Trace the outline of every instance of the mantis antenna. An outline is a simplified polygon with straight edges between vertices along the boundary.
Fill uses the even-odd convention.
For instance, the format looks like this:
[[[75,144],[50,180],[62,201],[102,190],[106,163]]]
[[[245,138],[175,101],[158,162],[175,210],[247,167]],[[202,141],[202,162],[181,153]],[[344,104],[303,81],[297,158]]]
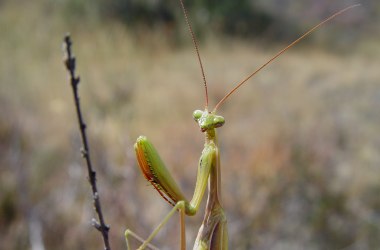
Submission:
[[[347,7],[335,13],[318,24],[313,27],[297,39],[281,50],[274,56],[248,76],[245,78],[239,83],[227,94],[223,97],[215,107],[213,111],[214,113],[218,109],[220,105],[224,103],[226,99],[230,96],[245,83],[252,77],[255,75],[268,65],[285,52],[303,39],[321,26],[326,23],[332,19],[353,8],[356,7],[360,6],[360,4],[355,4]]]
[[[182,10],[184,14],[186,23],[190,32],[191,36],[194,46],[198,59],[201,70],[203,81],[205,92],[205,108],[207,111],[208,107],[208,93],[207,84],[206,80],[205,73],[200,55],[200,54],[197,42],[191,25],[189,20],[187,11],[184,5],[183,0],[180,0]]]

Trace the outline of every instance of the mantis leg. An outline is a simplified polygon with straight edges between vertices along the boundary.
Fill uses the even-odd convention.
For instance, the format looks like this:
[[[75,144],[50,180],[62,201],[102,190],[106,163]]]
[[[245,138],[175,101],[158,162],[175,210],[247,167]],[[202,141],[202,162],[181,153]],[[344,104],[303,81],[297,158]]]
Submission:
[[[199,164],[197,180],[193,198],[189,203],[174,180],[162,161],[153,145],[148,141],[146,137],[140,136],[137,140],[135,147],[136,154],[139,166],[144,176],[167,202],[174,206],[173,208],[163,220],[155,229],[139,249],[144,249],[147,245],[178,209],[181,213],[181,249],[185,249],[185,232],[184,215],[194,215],[197,211],[207,186],[207,182],[212,166],[215,165],[215,148],[205,146]]]
[[[127,247],[128,250],[130,250],[132,249],[129,242],[128,238],[131,237],[132,237],[142,244],[146,241],[141,237],[129,229],[128,228],[125,232],[125,236]],[[147,244],[148,249],[156,250],[160,250],[159,249],[151,244]]]
[[[159,249],[150,244],[151,241],[161,229],[169,220],[175,213],[178,209],[181,213],[181,249],[185,249],[184,226],[184,222],[183,220],[184,216],[184,212],[185,202],[183,201],[179,201],[165,217],[158,226],[157,226],[146,240],[144,240],[139,236],[130,230],[128,228],[125,232],[125,237],[127,244],[128,250],[132,249],[131,248],[128,240],[128,236],[132,236],[133,237],[142,243],[142,245],[137,249],[142,250],[148,247],[152,249],[157,250]]]

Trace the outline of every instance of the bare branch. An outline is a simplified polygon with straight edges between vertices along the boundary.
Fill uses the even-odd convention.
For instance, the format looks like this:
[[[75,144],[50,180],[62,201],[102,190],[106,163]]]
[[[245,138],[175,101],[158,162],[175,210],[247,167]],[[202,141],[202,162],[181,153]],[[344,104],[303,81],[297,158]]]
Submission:
[[[80,81],[80,77],[75,75],[76,60],[72,53],[72,43],[71,38],[69,34],[67,34],[64,39],[65,58],[64,61],[65,64],[70,76],[70,80],[73,92],[74,99],[78,121],[80,131],[83,145],[83,148],[81,149],[81,153],[86,162],[88,173],[89,178],[88,179],[92,189],[94,208],[96,212],[98,217],[98,222],[94,217],[92,220],[92,224],[95,228],[101,232],[103,238],[104,246],[104,250],[111,250],[109,242],[108,231],[109,233],[110,228],[105,222],[104,217],[102,212],[100,199],[96,183],[96,173],[93,169],[90,158],[90,153],[89,146],[86,134],[86,125],[83,118],[80,106],[80,101],[78,91],[78,85]]]

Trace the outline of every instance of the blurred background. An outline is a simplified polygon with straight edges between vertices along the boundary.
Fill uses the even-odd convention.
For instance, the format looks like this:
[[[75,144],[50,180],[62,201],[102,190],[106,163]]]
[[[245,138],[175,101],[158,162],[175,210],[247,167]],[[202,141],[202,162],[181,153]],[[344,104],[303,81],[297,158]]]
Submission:
[[[193,195],[198,160],[205,141],[191,115],[194,109],[203,109],[205,101],[200,71],[179,4],[176,0],[12,0],[0,0],[0,249],[103,249],[100,234],[90,225],[94,214],[85,165],[80,155],[81,144],[71,90],[63,63],[62,39],[68,31],[72,34],[77,62],[77,72],[81,76],[80,93],[94,165],[98,174],[98,185],[106,221],[111,227],[110,238],[113,249],[125,249],[124,232],[128,227],[145,238],[171,208],[143,178],[136,164],[133,148],[134,139],[145,134],[156,146],[178,182],[189,198]],[[222,198],[228,219],[231,249],[379,249],[380,245],[380,117],[379,113],[380,101],[380,1],[362,0],[362,5],[335,19],[269,66],[229,99],[218,111],[226,120],[226,124],[218,130],[222,165]],[[211,108],[239,81],[312,26],[336,11],[350,5],[354,1],[306,0],[302,1],[258,0],[193,0],[186,3],[199,43],[208,81]],[[154,244],[162,249],[179,249],[179,224],[176,216],[155,239]],[[198,214],[187,218],[187,245],[191,249],[203,216],[205,200]]]

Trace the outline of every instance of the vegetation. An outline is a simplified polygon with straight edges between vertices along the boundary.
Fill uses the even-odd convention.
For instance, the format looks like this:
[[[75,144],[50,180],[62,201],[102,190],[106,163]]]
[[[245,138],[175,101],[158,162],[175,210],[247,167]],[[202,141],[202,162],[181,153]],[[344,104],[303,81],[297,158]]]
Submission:
[[[203,145],[203,138],[191,116],[194,109],[202,108],[204,104],[200,72],[187,33],[183,29],[183,19],[174,0],[168,3],[175,20],[174,28],[152,20],[153,27],[116,18],[104,7],[96,8],[84,1],[20,1],[0,1],[0,89],[0,249],[25,249],[42,246],[46,249],[100,249],[102,242],[97,232],[90,225],[93,214],[90,189],[86,180],[86,172],[79,152],[80,142],[70,90],[60,48],[64,34],[70,31],[74,40],[77,68],[81,76],[81,95],[102,201],[102,207],[107,223],[111,225],[110,238],[113,249],[125,249],[123,233],[127,227],[146,236],[170,208],[145,181],[138,170],[133,150],[134,140],[141,134],[148,136],[155,144],[189,197],[195,181],[196,163]],[[380,119],[378,113],[380,103],[379,72],[380,45],[376,27],[379,21],[379,5],[374,1],[343,17],[319,31],[309,40],[292,50],[249,83],[220,110],[227,122],[219,134],[222,152],[223,200],[229,221],[230,242],[234,249],[378,249],[380,245],[379,198],[380,183],[379,130]],[[295,11],[286,4],[281,16],[274,1],[256,1],[259,8],[252,12],[265,12],[274,23],[261,32],[260,39],[243,32],[222,33],[226,20],[218,21],[226,12],[210,1],[202,1],[210,6],[210,19],[198,18],[201,1],[193,1],[189,8],[201,38],[200,47],[208,78],[211,104],[215,104],[231,87],[287,43],[271,41],[272,27],[281,27],[276,20],[284,20],[297,26],[283,37],[284,41],[317,22],[332,9],[339,9],[335,5],[308,12],[306,0]],[[159,235],[154,244],[175,250],[179,237],[165,237],[178,233],[178,221],[173,220],[164,232]],[[187,219],[189,226],[188,239],[194,239],[203,216],[201,212],[194,218]]]

